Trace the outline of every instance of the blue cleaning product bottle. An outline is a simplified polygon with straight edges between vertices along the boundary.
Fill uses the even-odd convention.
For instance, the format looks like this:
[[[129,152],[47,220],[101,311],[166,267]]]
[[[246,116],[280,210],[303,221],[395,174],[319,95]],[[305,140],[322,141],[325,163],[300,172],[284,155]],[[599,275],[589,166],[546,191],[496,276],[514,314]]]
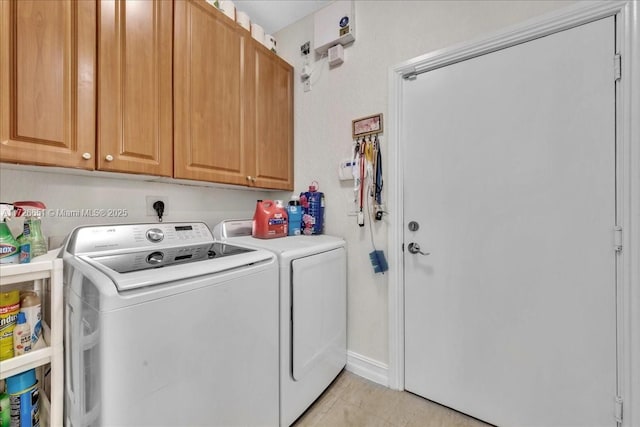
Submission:
[[[29,427],[36,427],[40,425],[40,410],[39,393],[35,371],[35,368],[5,379],[7,391],[10,397],[11,412],[10,417],[12,426]]]
[[[288,223],[288,235],[293,236],[302,234],[302,209],[300,203],[299,197],[294,195],[289,202],[287,209],[289,222]]]

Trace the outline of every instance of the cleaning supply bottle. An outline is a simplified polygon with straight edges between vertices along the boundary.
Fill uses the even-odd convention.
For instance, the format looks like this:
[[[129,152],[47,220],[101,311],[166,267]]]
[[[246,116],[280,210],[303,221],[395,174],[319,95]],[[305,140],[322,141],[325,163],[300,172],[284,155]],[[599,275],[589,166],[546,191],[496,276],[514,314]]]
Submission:
[[[11,264],[19,262],[19,245],[18,243],[11,233],[6,223],[6,219],[10,217],[12,212],[13,205],[4,203],[0,205],[0,216],[1,220],[0,225],[0,264]]]
[[[31,349],[37,349],[36,345],[41,342],[42,330],[42,321],[41,300],[36,291],[24,291],[20,293],[20,313],[24,313],[27,322],[31,327]]]
[[[46,239],[42,233],[41,228],[41,219],[38,217],[28,217],[26,220],[29,225],[30,233],[30,257],[32,258],[46,254],[48,250]]]
[[[302,209],[300,204],[300,200],[298,196],[294,195],[291,199],[288,204],[287,212],[288,216],[288,235],[290,236],[301,235],[302,213]]]
[[[306,235],[319,234],[323,234],[324,228],[324,193],[317,191],[319,186],[317,182],[313,181],[307,192],[302,192],[300,195],[300,201],[302,208],[302,218],[303,228],[302,233]]]
[[[19,263],[23,264],[25,263],[29,263],[31,258],[30,225],[26,220],[23,225],[23,233],[16,239],[19,246]]]
[[[24,312],[20,311],[17,318],[17,323],[13,331],[13,340],[14,356],[18,356],[27,352],[31,351],[31,325],[27,322],[26,317]]]
[[[23,245],[29,244],[29,258],[32,259],[35,257],[46,254],[48,249],[46,240],[41,230],[41,217],[43,212],[46,207],[42,202],[34,201],[18,201],[13,204],[16,209],[16,216],[25,216],[25,223],[23,233],[19,238]]]
[[[9,394],[4,392],[0,392],[0,427],[11,427],[10,418],[11,407],[10,406],[10,399]],[[0,386],[0,390],[4,390],[4,387]]]
[[[20,306],[20,295],[19,290],[13,290],[5,292],[0,291],[0,361],[12,358],[14,356],[13,345],[13,331],[15,328]]]
[[[35,368],[7,378],[6,383],[7,391],[10,397],[11,413],[11,426],[30,427],[36,427],[40,425],[40,409],[39,394]]]

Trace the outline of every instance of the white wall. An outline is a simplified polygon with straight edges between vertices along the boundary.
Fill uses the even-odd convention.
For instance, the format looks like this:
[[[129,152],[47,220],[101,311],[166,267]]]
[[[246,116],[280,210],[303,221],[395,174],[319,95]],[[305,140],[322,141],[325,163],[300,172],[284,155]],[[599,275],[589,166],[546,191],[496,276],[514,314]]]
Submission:
[[[130,175],[102,173],[85,173],[81,175],[73,175],[74,171],[55,168],[17,168],[3,163],[0,167],[0,200],[6,202],[21,200],[41,200],[50,210],[113,209],[127,209],[127,215],[120,217],[107,216],[99,217],[84,216],[80,217],[64,216],[57,212],[42,220],[43,233],[48,237],[54,238],[59,241],[78,225],[113,223],[155,222],[157,218],[146,215],[146,195],[167,197],[167,215],[163,221],[204,221],[211,227],[223,219],[238,218],[252,218],[257,198],[274,198],[280,192],[269,192],[207,187],[169,183],[144,181],[141,177]]]
[[[368,255],[372,248],[369,235],[370,221],[364,229],[357,226],[355,217],[346,215],[351,208],[352,183],[338,181],[336,174],[338,162],[352,153],[351,120],[382,112],[387,118],[389,67],[414,57],[459,43],[480,38],[491,33],[570,4],[566,1],[372,1],[355,0],[356,41],[345,50],[345,63],[330,70],[325,60],[319,60],[312,53],[314,70],[311,92],[303,92],[299,74],[303,61],[299,48],[307,40],[313,41],[313,16],[303,19],[276,34],[279,54],[295,66],[295,175],[296,189],[301,190],[312,180],[318,180],[326,199],[326,233],[345,236],[348,243],[348,350],[386,365],[388,359],[387,277],[374,273]],[[387,221],[373,223],[376,246],[387,253]],[[382,145],[384,155],[386,142],[383,136]],[[391,188],[388,178],[386,188]]]

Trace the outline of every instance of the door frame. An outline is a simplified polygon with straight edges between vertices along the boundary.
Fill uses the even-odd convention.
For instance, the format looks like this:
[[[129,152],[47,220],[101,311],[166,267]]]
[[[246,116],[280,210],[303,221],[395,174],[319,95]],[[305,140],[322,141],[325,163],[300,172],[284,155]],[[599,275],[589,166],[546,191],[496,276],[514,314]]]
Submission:
[[[640,184],[640,70],[640,5],[636,0],[578,3],[507,29],[485,38],[457,45],[420,56],[391,67],[389,71],[389,180],[390,187],[388,204],[390,213],[388,233],[389,271],[388,306],[389,322],[389,349],[388,382],[390,388],[404,390],[404,280],[403,235],[403,186],[402,169],[404,148],[400,130],[403,79],[406,74],[424,72],[512,46],[609,16],[616,16],[616,48],[622,59],[622,77],[616,86],[616,201],[617,223],[623,228],[623,249],[617,260],[617,339],[618,395],[622,396],[624,408],[622,427],[640,424],[640,364],[633,365],[632,360],[640,360]]]

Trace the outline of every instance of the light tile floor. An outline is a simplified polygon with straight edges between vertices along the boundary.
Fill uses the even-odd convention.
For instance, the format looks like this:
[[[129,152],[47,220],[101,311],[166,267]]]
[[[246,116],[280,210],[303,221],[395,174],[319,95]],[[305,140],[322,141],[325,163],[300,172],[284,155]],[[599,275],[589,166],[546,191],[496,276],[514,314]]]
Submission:
[[[490,425],[410,393],[395,391],[367,380],[345,370],[338,377],[333,383],[303,415],[295,422],[294,427],[441,427],[486,427]]]

